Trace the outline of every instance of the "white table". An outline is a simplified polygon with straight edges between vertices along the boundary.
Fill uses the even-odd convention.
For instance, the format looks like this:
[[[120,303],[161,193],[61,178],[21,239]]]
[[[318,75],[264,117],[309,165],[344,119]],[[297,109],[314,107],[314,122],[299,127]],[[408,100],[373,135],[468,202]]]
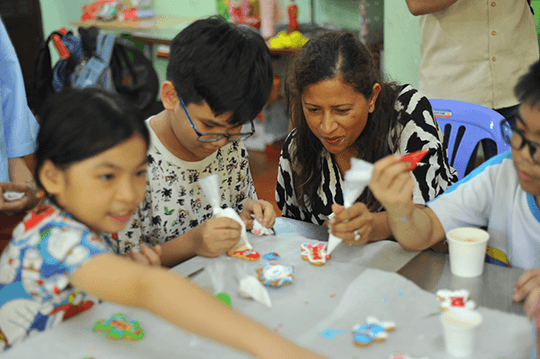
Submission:
[[[300,244],[314,240],[296,236],[300,231],[310,237],[325,237],[325,229],[303,225],[296,221],[280,219],[275,227],[279,236],[257,237],[250,235],[250,240],[256,250],[263,254],[276,251],[282,258],[279,262],[294,265],[296,273],[295,283],[285,287],[268,289],[273,307],[268,308],[254,301],[239,296],[237,269],[244,267],[247,273],[254,274],[254,269],[261,266],[264,261],[248,262],[224,256],[214,259],[196,257],[172,269],[177,273],[187,275],[207,266],[215,266],[218,261],[224,268],[220,289],[230,293],[233,308],[251,317],[295,342],[333,358],[385,358],[393,352],[406,352],[416,357],[447,358],[444,350],[439,305],[434,294],[421,288],[403,276],[395,273],[419,253],[406,251],[395,242],[385,241],[362,246],[340,245],[332,254],[331,260],[322,267],[314,267],[300,258]],[[244,354],[190,334],[144,311],[106,303],[102,304],[28,340],[4,354],[4,358],[82,358],[86,357],[103,358],[248,358]],[[475,358],[529,358],[532,350],[532,328],[526,317],[483,307],[478,310],[485,316]],[[146,335],[140,342],[111,341],[102,333],[94,333],[90,329],[97,320],[106,319],[116,312],[122,312],[130,319],[138,320]],[[396,322],[396,329],[385,343],[376,343],[367,348],[358,348],[353,344],[351,329],[355,324],[363,324],[368,315]],[[209,275],[208,267],[191,278],[194,282],[211,292],[216,289]],[[336,334],[334,339],[321,335],[326,332]]]

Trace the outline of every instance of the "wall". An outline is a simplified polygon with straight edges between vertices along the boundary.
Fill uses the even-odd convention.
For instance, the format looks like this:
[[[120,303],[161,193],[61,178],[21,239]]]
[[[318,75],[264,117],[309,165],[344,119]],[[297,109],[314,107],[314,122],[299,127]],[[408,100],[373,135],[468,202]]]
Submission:
[[[420,31],[418,19],[409,12],[405,0],[394,0],[392,1],[386,1],[384,5],[384,65],[385,71],[389,79],[404,83],[412,84],[417,89],[419,78],[420,50]]]
[[[328,22],[355,32],[359,31],[360,26],[359,1],[343,0],[315,0],[315,19],[317,23]],[[81,9],[83,5],[91,2],[91,0],[41,0],[44,29],[45,36],[62,26],[69,26],[70,21],[79,19],[82,13]],[[154,0],[154,9],[158,15],[204,17],[217,14],[216,0]],[[369,13],[381,13],[381,16],[373,16],[371,27],[383,28],[382,10],[387,11],[389,1],[377,0],[367,0]],[[296,0],[299,11],[299,23],[311,23],[311,0]],[[154,64],[160,80],[164,79],[167,61],[155,58]],[[282,21],[286,23],[286,8],[290,0],[280,0],[284,10],[284,17]],[[405,46],[406,41],[400,40],[391,41],[393,45]],[[401,15],[396,9],[390,9],[392,15],[396,20]],[[398,8],[406,8],[404,0],[391,1],[401,4]],[[51,51],[54,63],[58,60],[55,51]],[[398,30],[398,35],[403,34],[402,30]],[[406,14],[411,16],[407,10]],[[385,36],[385,43],[388,41]],[[391,61],[390,65],[395,66]],[[384,26],[386,32],[386,22]]]

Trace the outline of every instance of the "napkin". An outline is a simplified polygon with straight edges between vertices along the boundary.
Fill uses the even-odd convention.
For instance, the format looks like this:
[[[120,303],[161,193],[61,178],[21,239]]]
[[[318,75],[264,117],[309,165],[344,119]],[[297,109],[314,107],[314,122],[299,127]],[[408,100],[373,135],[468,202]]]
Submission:
[[[373,169],[373,164],[357,158],[351,158],[351,168],[345,173],[344,180],[342,184],[344,201],[344,208],[347,208],[351,206],[364,190],[370,182]],[[343,240],[330,233],[328,241],[327,252],[328,256],[341,242]]]
[[[220,208],[219,177],[216,173],[206,177],[199,180],[198,182],[203,192],[207,198],[213,210],[213,217],[228,217],[233,219],[237,221],[242,227],[241,238],[249,249],[253,248],[248,241],[245,223],[243,221],[235,210],[231,208]]]
[[[25,193],[23,192],[12,192],[8,191],[3,193],[3,198],[7,201],[12,201],[17,200],[23,197],[24,197]]]
[[[239,295],[245,298],[251,298],[267,307],[272,307],[271,300],[269,294],[267,290],[261,282],[255,277],[247,274],[247,267],[245,262],[241,266],[238,262],[236,265],[237,274],[240,281],[239,291]]]

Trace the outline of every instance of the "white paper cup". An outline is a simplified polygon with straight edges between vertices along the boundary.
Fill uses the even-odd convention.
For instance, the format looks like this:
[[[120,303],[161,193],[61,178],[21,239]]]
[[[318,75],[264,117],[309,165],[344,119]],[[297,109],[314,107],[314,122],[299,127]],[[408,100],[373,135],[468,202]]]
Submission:
[[[476,311],[462,308],[453,308],[442,313],[440,318],[442,323],[445,342],[446,352],[454,357],[461,358],[470,357],[474,352],[476,341],[476,334],[478,326],[482,323],[482,315]]]
[[[487,243],[489,239],[489,234],[484,230],[476,228],[456,228],[445,234],[448,242],[449,248],[450,264],[451,272],[455,275],[463,277],[475,277],[481,275],[483,271],[486,252]]]

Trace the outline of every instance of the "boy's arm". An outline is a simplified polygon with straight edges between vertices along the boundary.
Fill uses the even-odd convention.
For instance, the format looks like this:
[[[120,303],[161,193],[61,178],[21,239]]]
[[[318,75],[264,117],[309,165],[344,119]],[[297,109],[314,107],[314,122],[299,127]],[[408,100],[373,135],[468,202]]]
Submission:
[[[171,267],[180,263],[197,255],[208,257],[216,257],[228,251],[240,240],[241,230],[240,224],[233,219],[226,217],[220,217],[218,218],[211,218],[189,231],[180,236],[162,244],[161,255],[161,262],[163,266]]]
[[[427,207],[423,208],[413,203],[412,197],[414,182],[409,172],[410,164],[406,162],[401,162],[399,156],[391,155],[375,162],[371,181],[369,186],[374,195],[384,207],[387,213],[388,223],[395,238],[406,250],[423,250],[444,239],[445,235],[444,229],[434,212]]]
[[[101,299],[123,305],[144,308],[181,328],[262,358],[317,358],[317,355],[294,345],[267,328],[225,306],[209,294],[181,276],[161,268],[144,266],[111,254],[102,254],[91,259],[73,273],[71,283],[82,290]]]
[[[407,5],[411,14],[416,15],[414,16],[429,14],[438,11],[443,10],[455,3],[458,0],[406,0]]]

